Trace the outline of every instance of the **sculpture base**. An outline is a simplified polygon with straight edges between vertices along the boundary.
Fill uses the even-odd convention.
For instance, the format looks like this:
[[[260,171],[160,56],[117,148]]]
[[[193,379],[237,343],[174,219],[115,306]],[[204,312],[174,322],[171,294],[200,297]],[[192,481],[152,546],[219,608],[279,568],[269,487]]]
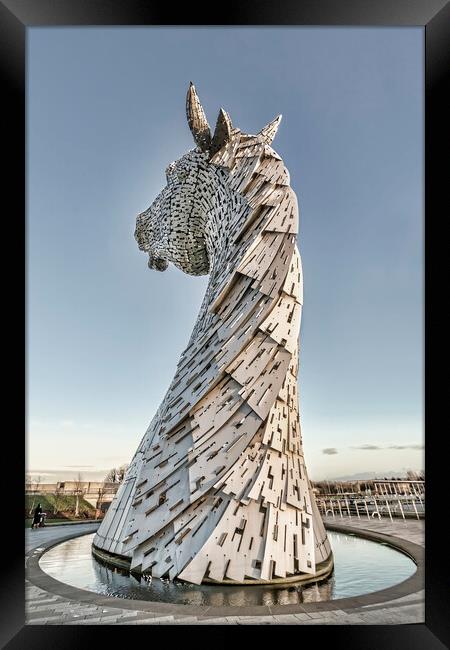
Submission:
[[[304,585],[316,582],[322,582],[330,576],[334,567],[334,563],[333,554],[331,553],[328,559],[316,565],[316,572],[313,574],[302,573],[283,578],[275,578],[271,580],[267,580],[249,579],[241,581],[230,580],[225,579],[219,582],[211,579],[205,578],[201,584],[216,585],[228,585],[233,586],[246,585],[272,585],[295,584]],[[92,545],[92,553],[96,559],[104,563],[129,572],[133,574],[142,575],[139,570],[130,570],[131,560],[127,557],[107,552]]]
[[[225,579],[219,582],[208,578],[203,579],[203,584],[220,585],[232,585],[236,586],[241,585],[272,585],[295,584],[299,584],[303,585],[317,582],[321,582],[329,577],[333,571],[334,565],[333,554],[331,553],[328,559],[316,566],[316,572],[312,574],[301,573],[287,577],[275,578],[268,580],[250,579],[239,581]]]

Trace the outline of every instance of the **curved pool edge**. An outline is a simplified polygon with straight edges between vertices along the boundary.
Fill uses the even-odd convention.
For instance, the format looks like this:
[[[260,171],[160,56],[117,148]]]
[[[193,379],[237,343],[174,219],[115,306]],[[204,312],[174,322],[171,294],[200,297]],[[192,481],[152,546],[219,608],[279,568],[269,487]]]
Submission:
[[[203,584],[207,585],[226,586],[259,586],[263,585],[280,587],[284,585],[305,585],[322,582],[330,576],[334,567],[334,557],[332,551],[326,561],[324,561],[316,565],[317,571],[313,574],[299,574],[284,578],[279,578],[271,580],[247,580],[239,581],[229,580],[217,581],[205,579]],[[95,558],[109,566],[125,570],[134,573],[130,569],[130,560],[120,555],[110,553],[99,548],[92,544],[92,553]],[[136,574],[142,575],[138,570]]]
[[[354,528],[350,526],[326,523],[325,527],[329,530],[364,538],[384,543],[410,557],[417,566],[416,572],[407,579],[388,588],[363,595],[319,602],[281,605],[225,606],[198,606],[126,599],[101,595],[97,593],[72,586],[57,580],[45,572],[39,565],[40,558],[50,549],[68,540],[92,533],[91,531],[69,534],[45,544],[34,550],[27,560],[27,579],[37,587],[60,597],[81,602],[129,610],[177,615],[218,616],[264,616],[278,614],[308,613],[331,610],[348,610],[373,605],[380,605],[415,593],[424,589],[425,556],[423,547],[405,539],[366,529]]]

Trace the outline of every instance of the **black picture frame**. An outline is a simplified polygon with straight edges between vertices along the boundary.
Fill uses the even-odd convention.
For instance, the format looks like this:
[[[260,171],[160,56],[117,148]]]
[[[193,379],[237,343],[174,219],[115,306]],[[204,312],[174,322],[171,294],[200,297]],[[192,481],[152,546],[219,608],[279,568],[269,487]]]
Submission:
[[[33,26],[184,25],[241,25],[422,26],[425,32],[425,264],[425,362],[426,374],[425,403],[427,494],[426,551],[426,620],[425,624],[388,626],[304,626],[296,629],[299,643],[308,637],[316,644],[329,643],[333,645],[378,650],[382,648],[436,649],[450,646],[448,550],[442,522],[445,512],[447,460],[442,450],[448,427],[444,414],[448,382],[431,376],[432,367],[446,367],[442,360],[448,347],[445,338],[446,295],[440,290],[448,265],[448,242],[441,232],[447,204],[448,164],[444,164],[449,142],[446,120],[448,108],[445,98],[445,73],[450,67],[449,29],[450,5],[446,0],[310,0],[303,2],[285,1],[282,5],[264,0],[221,3],[216,22],[210,8],[198,3],[178,3],[155,3],[144,0],[0,0],[0,60],[2,65],[4,126],[11,139],[4,159],[7,163],[3,189],[3,205],[6,197],[11,210],[3,215],[8,247],[14,254],[13,266],[9,265],[4,276],[4,304],[18,306],[8,310],[20,319],[11,329],[11,337],[24,335],[23,301],[19,291],[10,280],[20,281],[18,257],[26,260],[25,235],[25,91],[26,29]],[[104,642],[105,626],[24,626],[24,572],[22,526],[23,479],[19,458],[25,458],[25,441],[17,426],[23,411],[25,388],[18,350],[24,349],[23,339],[10,347],[13,358],[9,379],[16,382],[19,404],[13,427],[4,431],[8,454],[12,454],[10,439],[19,443],[14,455],[16,462],[5,462],[10,473],[7,489],[14,507],[8,506],[7,525],[1,529],[6,545],[2,558],[0,624],[2,648],[60,648],[86,646]],[[211,637],[211,629],[202,635],[199,629],[181,629],[185,642],[225,644],[229,634],[242,633],[242,627],[230,626]],[[129,643],[130,627],[125,632],[118,626],[113,629],[114,644]],[[277,642],[280,626],[266,626],[263,631],[268,643]],[[156,630],[143,629],[150,643]],[[170,628],[170,642],[177,628]],[[9,233],[13,224],[17,232]]]

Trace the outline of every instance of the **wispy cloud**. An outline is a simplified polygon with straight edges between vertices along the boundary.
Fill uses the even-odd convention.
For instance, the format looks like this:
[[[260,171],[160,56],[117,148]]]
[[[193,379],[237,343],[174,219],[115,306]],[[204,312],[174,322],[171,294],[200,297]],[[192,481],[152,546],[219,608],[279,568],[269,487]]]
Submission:
[[[324,448],[323,450],[322,448],[322,453],[328,455],[333,455],[338,453],[338,450],[335,448]]]
[[[378,450],[382,448],[376,445],[366,444],[363,445],[358,446],[354,446],[351,448],[355,449],[364,450]]]
[[[412,449],[424,449],[424,445],[420,444],[395,445],[385,446],[386,447],[370,444],[364,444],[357,446],[352,446],[351,449],[366,450],[371,450],[394,449],[399,450]]]
[[[59,422],[59,423],[61,427],[68,428],[72,428],[75,426],[75,422],[72,420],[68,419],[64,419]]]
[[[77,469],[68,469],[63,467],[59,469],[28,470],[25,474],[29,475],[34,481],[40,477],[42,483],[48,482],[49,483],[53,483],[57,481],[72,480],[76,479]],[[82,480],[98,481],[103,480],[109,469],[108,467],[101,469],[102,468],[94,469],[82,469],[78,472],[82,474]],[[83,466],[76,466],[81,468]]]
[[[400,450],[407,449],[424,449],[424,445],[422,444],[413,444],[409,445],[394,445],[387,447],[390,449],[396,449]]]
[[[72,419],[68,418],[58,419],[46,419],[31,417],[28,422],[29,426],[36,428],[73,428],[76,426],[76,422]]]
[[[90,468],[95,467],[94,465],[65,465],[64,468]]]

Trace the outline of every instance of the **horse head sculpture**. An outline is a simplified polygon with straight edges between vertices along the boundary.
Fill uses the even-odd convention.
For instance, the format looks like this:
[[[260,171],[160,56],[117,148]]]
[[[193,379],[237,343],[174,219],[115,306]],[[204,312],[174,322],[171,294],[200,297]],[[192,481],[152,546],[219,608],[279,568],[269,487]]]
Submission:
[[[227,209],[225,198],[230,202],[230,193],[224,168],[212,162],[219,151],[234,139],[239,139],[241,132],[237,129],[233,129],[230,117],[221,107],[213,136],[194,86],[191,81],[187,95],[186,106],[187,119],[197,147],[166,167],[167,184],[149,208],[137,216],[135,236],[140,249],[149,254],[149,268],[161,271],[166,270],[170,261],[186,274],[203,275],[210,272],[210,260],[217,246],[217,239],[211,240],[212,233],[216,236],[212,222],[215,218],[221,219],[222,230]],[[274,138],[281,116],[259,134],[268,144]],[[222,201],[221,206],[217,204],[218,195]]]
[[[203,580],[224,583],[286,582],[330,574],[333,564],[331,548],[312,493],[304,461],[298,406],[298,340],[303,299],[301,261],[296,242],[298,227],[298,207],[288,173],[280,156],[271,147],[281,115],[253,136],[233,127],[229,114],[220,109],[213,135],[192,82],[187,93],[187,120],[197,146],[166,168],[167,184],[148,209],[137,217],[135,235],[139,248],[148,254],[150,268],[162,271],[171,263],[187,274],[210,276],[204,299],[188,345],[181,356],[174,379],[138,447],[123,482],[94,539],[93,550],[103,558],[127,557],[133,571],[200,584]]]

